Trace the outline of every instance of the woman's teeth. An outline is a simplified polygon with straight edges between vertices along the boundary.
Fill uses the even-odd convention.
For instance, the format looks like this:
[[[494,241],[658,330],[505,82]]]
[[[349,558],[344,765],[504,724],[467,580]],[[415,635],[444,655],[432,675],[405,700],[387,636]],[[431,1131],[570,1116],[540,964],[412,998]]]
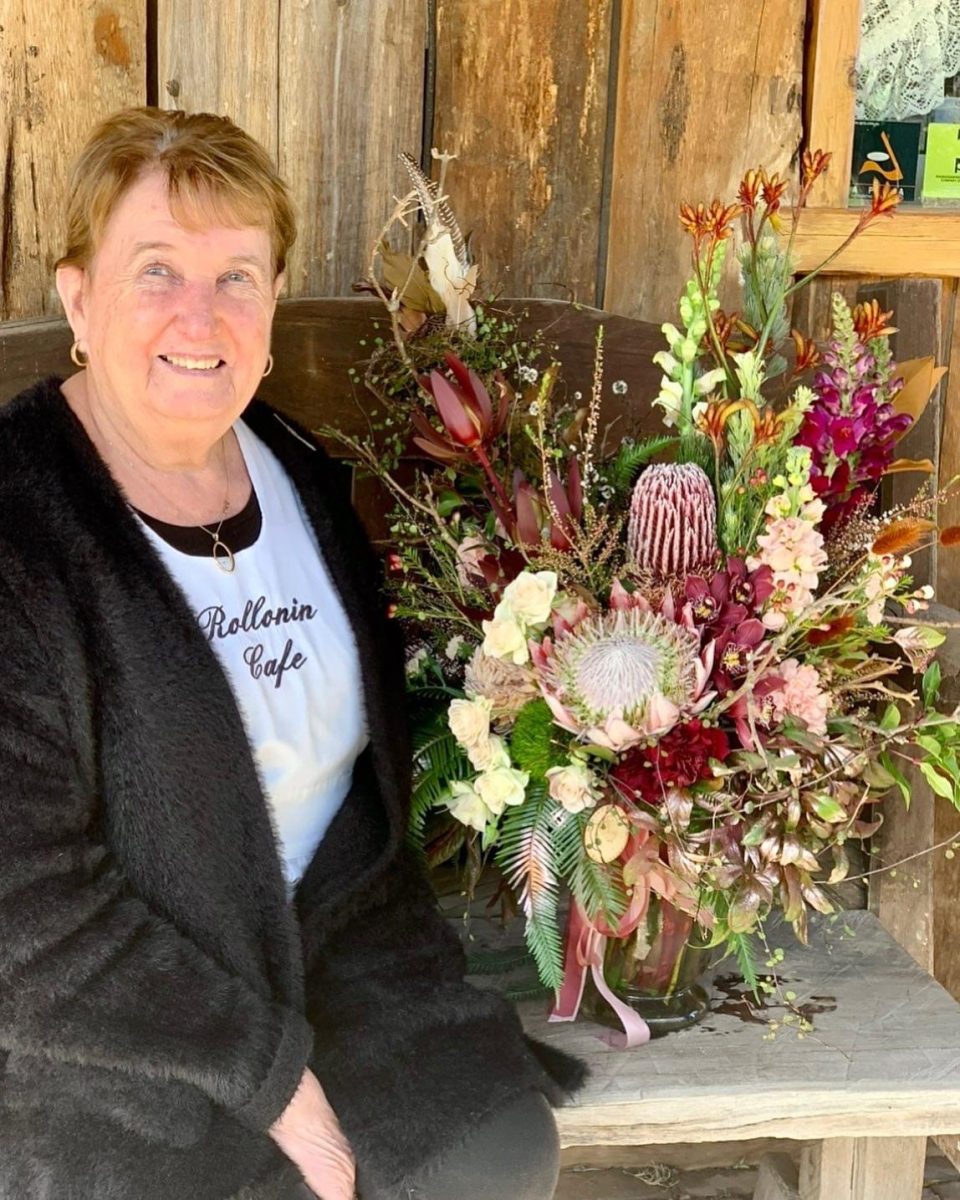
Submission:
[[[210,370],[219,366],[222,360],[217,357],[205,358],[189,358],[173,355],[162,355],[160,356],[164,361],[176,366],[194,370]]]

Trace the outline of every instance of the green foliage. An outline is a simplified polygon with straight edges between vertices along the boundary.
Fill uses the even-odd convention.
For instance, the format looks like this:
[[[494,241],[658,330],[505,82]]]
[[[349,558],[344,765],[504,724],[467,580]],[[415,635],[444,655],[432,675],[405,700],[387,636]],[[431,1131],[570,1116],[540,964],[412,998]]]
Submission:
[[[785,287],[790,285],[792,273],[778,238],[762,237],[756,247],[744,246],[739,254],[743,284],[743,314],[748,323],[760,331],[772,317],[768,342],[775,346],[788,337],[790,328],[789,317],[783,294]],[[766,362],[766,376],[772,378],[782,374],[787,364],[781,355],[774,355]]]
[[[627,898],[620,873],[609,866],[596,863],[586,855],[583,848],[585,827],[591,815],[589,809],[577,814],[566,814],[566,819],[554,833],[555,852],[558,870],[569,886],[574,899],[591,919],[601,916],[611,925],[615,925],[627,909]]]
[[[504,816],[496,858],[508,882],[518,896],[526,916],[525,937],[543,985],[552,990],[559,988],[563,977],[563,948],[558,916],[558,897],[559,883],[553,843],[558,813],[564,812],[549,796],[543,784],[531,783],[524,804],[510,808]]]
[[[677,437],[662,435],[647,439],[641,442],[622,442],[615,457],[603,468],[607,483],[614,488],[618,496],[624,496],[630,492],[642,467],[658,455],[675,447],[679,441]]]
[[[551,767],[562,765],[567,761],[567,748],[557,740],[558,729],[548,705],[544,700],[538,698],[527,703],[518,714],[509,741],[512,760],[519,768],[528,772],[534,781],[542,781]]]
[[[448,697],[444,696],[443,707],[427,706],[414,718],[412,734],[414,765],[412,799],[408,829],[408,839],[418,853],[423,853],[426,818],[431,810],[442,803],[452,780],[465,777],[471,769],[462,749],[450,730],[447,720]]]

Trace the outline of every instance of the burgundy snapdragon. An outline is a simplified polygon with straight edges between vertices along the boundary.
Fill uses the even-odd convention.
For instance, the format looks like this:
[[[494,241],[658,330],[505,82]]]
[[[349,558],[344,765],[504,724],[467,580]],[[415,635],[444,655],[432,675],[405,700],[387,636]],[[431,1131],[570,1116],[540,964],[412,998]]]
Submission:
[[[835,340],[823,356],[825,367],[814,374],[815,401],[807,412],[795,442],[811,449],[811,486],[826,506],[822,527],[826,531],[844,519],[872,493],[895,456],[895,442],[912,423],[909,415],[896,412],[891,402],[902,382],[891,377],[891,363],[881,372],[874,357],[862,342],[856,342],[851,353]]]

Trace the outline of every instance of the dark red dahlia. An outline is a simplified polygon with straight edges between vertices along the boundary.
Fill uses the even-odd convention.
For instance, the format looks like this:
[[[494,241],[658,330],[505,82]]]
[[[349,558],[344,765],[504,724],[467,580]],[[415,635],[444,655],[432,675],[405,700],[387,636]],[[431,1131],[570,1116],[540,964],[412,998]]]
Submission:
[[[657,805],[670,788],[686,788],[711,777],[710,758],[723,762],[731,750],[728,736],[717,727],[706,726],[697,718],[677,726],[653,747],[636,747],[628,751],[612,772],[612,776],[631,798]]]

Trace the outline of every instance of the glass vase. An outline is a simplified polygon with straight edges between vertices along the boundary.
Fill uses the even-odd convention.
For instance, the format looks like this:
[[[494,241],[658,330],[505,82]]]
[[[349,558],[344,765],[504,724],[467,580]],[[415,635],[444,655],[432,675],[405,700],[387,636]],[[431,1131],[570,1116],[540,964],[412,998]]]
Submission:
[[[709,936],[693,918],[654,893],[644,918],[633,933],[624,938],[610,938],[605,943],[603,964],[604,980],[617,997],[642,1016],[650,1028],[652,1037],[659,1037],[692,1026],[701,1020],[709,1010],[708,994],[700,981],[717,957],[717,951],[709,946]],[[619,1020],[588,976],[582,1007],[585,1015],[602,1024],[619,1027]]]

